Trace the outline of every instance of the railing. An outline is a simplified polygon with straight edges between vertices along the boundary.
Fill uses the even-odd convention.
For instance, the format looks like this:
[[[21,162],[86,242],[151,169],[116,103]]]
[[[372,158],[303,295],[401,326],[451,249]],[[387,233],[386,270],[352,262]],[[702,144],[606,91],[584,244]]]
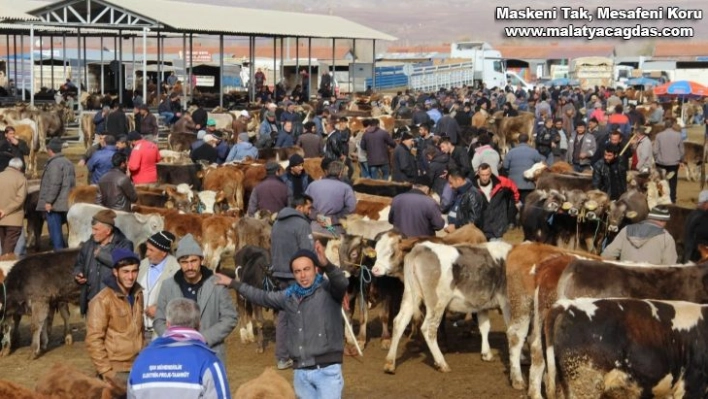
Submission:
[[[460,87],[464,85],[472,85],[474,82],[474,65],[471,61],[466,63],[448,64],[413,68],[413,72],[409,78],[409,88],[422,91],[435,91],[442,87]]]

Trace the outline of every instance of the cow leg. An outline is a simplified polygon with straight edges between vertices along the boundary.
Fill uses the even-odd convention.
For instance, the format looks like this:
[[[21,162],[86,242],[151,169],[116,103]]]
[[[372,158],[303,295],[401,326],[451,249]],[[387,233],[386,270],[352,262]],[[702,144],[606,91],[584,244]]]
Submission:
[[[8,355],[11,350],[12,345],[18,345],[20,337],[19,336],[19,327],[22,316],[22,314],[18,312],[13,315],[13,325],[11,335],[11,341],[9,345],[8,351]]]
[[[239,325],[241,326],[239,330],[240,335],[241,343],[246,344],[248,336],[246,326],[250,320],[249,314],[245,300],[240,297],[237,299],[238,307],[238,312],[241,317],[239,319]]]
[[[481,353],[483,361],[493,361],[493,355],[490,349],[489,340],[488,338],[491,326],[491,325],[487,311],[480,311],[477,313],[479,330],[481,337],[482,341],[481,346]]]
[[[43,352],[47,350],[49,338],[53,324],[53,321],[55,313],[58,309],[56,304],[54,304],[49,306],[49,311],[45,320],[40,337],[40,347]]]
[[[406,327],[410,322],[414,314],[418,309],[421,301],[420,297],[412,292],[413,288],[410,284],[406,284],[400,311],[394,320],[393,327],[393,333],[390,347],[386,359],[384,367],[384,372],[391,374],[395,374],[396,358],[397,347],[401,337],[404,332]]]
[[[256,351],[260,354],[264,353],[265,345],[263,330],[264,319],[263,316],[263,308],[260,306],[254,306],[254,315],[257,337],[256,341],[257,343],[257,347]]]
[[[450,372],[451,370],[449,366],[446,362],[437,342],[438,333],[438,329],[443,318],[448,301],[444,300],[444,298],[440,298],[437,303],[432,306],[426,306],[426,314],[422,326],[421,331],[434,359],[435,364],[441,372]]]
[[[14,331],[12,326],[7,320],[0,325],[0,329],[2,332],[0,357],[4,357],[10,354],[12,338]]]
[[[521,358],[523,345],[528,334],[530,319],[528,312],[524,312],[525,314],[515,317],[509,325],[507,331],[507,337],[509,345],[510,369],[510,377],[513,389],[521,390],[525,388],[524,378],[523,377],[521,367]]]
[[[73,337],[71,333],[70,324],[69,322],[70,318],[70,314],[68,304],[64,302],[59,305],[59,311],[62,318],[64,322],[64,339],[65,345],[69,346],[73,344]]]
[[[360,321],[359,332],[357,337],[357,341],[361,349],[365,348],[367,337],[368,310],[367,302],[362,297],[362,302],[359,307],[360,311]]]
[[[381,349],[389,349],[391,345],[391,336],[388,325],[392,312],[393,302],[390,293],[384,293],[384,297],[381,304],[380,319],[382,326]]]
[[[542,338],[542,324],[543,326],[542,316],[539,309],[539,288],[535,288],[534,296],[533,323],[530,348],[531,356],[531,365],[529,373],[529,384],[528,395],[530,399],[542,399],[543,397],[541,393],[543,376],[545,368],[545,360],[543,355]]]
[[[36,302],[32,304],[31,325],[32,339],[30,357],[31,360],[37,358],[41,352],[40,340],[50,309],[49,303]]]

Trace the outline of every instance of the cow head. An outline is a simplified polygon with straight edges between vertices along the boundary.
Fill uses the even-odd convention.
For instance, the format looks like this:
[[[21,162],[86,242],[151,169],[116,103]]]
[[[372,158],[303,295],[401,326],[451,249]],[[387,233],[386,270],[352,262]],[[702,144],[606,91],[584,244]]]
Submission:
[[[404,252],[401,247],[403,239],[402,235],[394,230],[383,233],[378,238],[375,248],[376,258],[372,272],[377,277],[385,275],[397,275],[402,273]]]
[[[143,243],[145,241],[151,236],[163,230],[164,228],[164,221],[163,217],[157,214],[147,214],[133,213],[134,218],[142,227],[138,233],[137,231],[137,241],[134,243],[136,246]]]
[[[562,204],[566,203],[566,199],[564,195],[560,192],[556,190],[551,190],[545,195],[544,210],[551,213],[562,212]],[[544,198],[544,196],[540,196],[539,199]]]
[[[588,200],[584,202],[583,209],[584,215],[587,220],[596,221],[601,220],[607,210],[609,203],[609,196],[605,193],[599,190],[592,190],[586,193]]]
[[[537,180],[538,178],[548,167],[546,163],[542,161],[535,164],[527,170],[522,173],[525,179],[533,181]]]
[[[198,197],[189,185],[183,183],[174,188],[170,187],[165,188],[164,194],[168,199],[166,205],[167,208],[173,208],[183,213],[198,213],[200,201]]]
[[[225,193],[221,190],[217,192],[212,190],[205,190],[197,193],[197,199],[199,202],[199,213],[212,214],[217,213],[221,213],[222,207],[224,204],[228,205],[226,199]]]
[[[562,210],[566,212],[569,216],[574,217],[578,216],[588,198],[586,193],[578,189],[566,191],[564,193],[566,200],[562,205]]]
[[[613,233],[617,233],[619,229],[623,222],[626,215],[627,206],[625,202],[620,200],[621,201],[613,201],[609,204],[609,208],[607,214],[607,228],[608,232]]]
[[[346,234],[341,237],[341,244],[338,249],[338,257],[342,268],[351,275],[357,276],[361,273],[361,268],[365,267],[369,269],[373,266],[376,258],[376,253],[374,247],[375,243],[371,240],[359,236]]]

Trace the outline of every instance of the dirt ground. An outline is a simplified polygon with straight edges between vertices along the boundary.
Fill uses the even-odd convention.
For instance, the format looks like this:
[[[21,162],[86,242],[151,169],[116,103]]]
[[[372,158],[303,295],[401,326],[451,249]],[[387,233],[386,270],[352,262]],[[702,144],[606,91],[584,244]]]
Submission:
[[[383,367],[386,352],[380,348],[380,338],[381,327],[377,318],[369,327],[370,340],[364,351],[364,356],[356,358],[346,357],[343,366],[345,379],[344,398],[387,398],[395,396],[405,398],[490,398],[507,399],[524,397],[523,393],[512,389],[508,380],[508,354],[503,320],[497,312],[492,312],[492,329],[490,341],[495,357],[492,362],[482,362],[480,354],[480,337],[476,327],[466,323],[458,323],[457,328],[451,320],[446,323],[448,346],[443,352],[452,372],[443,374],[435,370],[429,352],[404,337],[398,349],[397,371],[395,375],[384,374]],[[57,315],[50,339],[49,351],[36,360],[29,360],[30,331],[25,318],[21,327],[21,340],[18,347],[10,356],[0,359],[0,377],[32,388],[37,379],[55,363],[67,363],[88,374],[94,374],[92,365],[85,350],[84,339],[86,331],[84,323],[78,315],[78,309],[73,308],[71,323],[74,330],[74,346],[64,346],[61,334],[61,320]],[[243,383],[259,375],[265,367],[275,366],[273,341],[269,341],[265,354],[257,354],[255,344],[241,344],[237,330],[227,339],[228,353],[227,371],[232,393]],[[693,208],[700,189],[700,184],[695,182],[689,183],[684,180],[685,173],[681,172],[678,191],[679,205]],[[703,143],[703,128],[692,128],[689,133],[690,140]],[[83,151],[81,147],[73,145],[64,152],[75,162]],[[515,243],[522,241],[521,231],[517,229],[506,234],[507,241]],[[85,168],[77,167],[77,181],[85,182]],[[274,333],[272,323],[266,322],[266,336],[272,340]],[[292,370],[279,372],[288,380],[292,381]],[[44,164],[47,156],[41,155],[40,166]],[[376,318],[376,309],[371,318]]]

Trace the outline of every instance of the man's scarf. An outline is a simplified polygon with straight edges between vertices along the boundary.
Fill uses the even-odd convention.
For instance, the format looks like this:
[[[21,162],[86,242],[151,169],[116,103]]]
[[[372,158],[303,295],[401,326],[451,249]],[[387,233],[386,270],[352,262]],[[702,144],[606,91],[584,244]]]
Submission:
[[[322,284],[323,278],[321,274],[317,274],[315,280],[311,286],[307,288],[303,288],[298,284],[294,284],[290,286],[286,289],[286,296],[290,297],[294,295],[296,299],[301,300],[306,297],[310,295]]]

